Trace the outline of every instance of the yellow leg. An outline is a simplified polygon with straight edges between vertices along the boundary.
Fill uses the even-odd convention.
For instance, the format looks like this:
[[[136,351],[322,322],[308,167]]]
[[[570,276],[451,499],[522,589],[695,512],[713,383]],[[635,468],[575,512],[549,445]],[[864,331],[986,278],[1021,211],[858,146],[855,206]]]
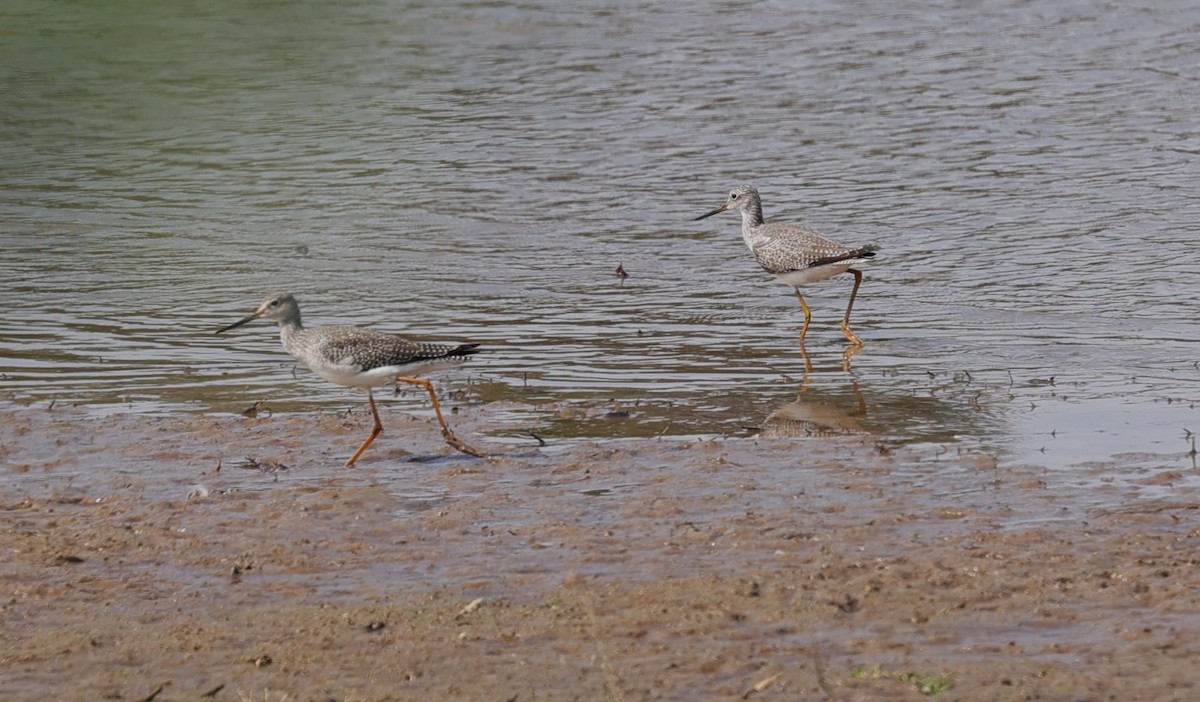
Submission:
[[[799,342],[802,348],[804,345],[804,341],[811,319],[811,311],[803,297],[798,287],[795,288],[796,296],[798,300],[805,317],[804,323],[801,330],[799,338]]]
[[[373,396],[370,388],[367,388],[369,405],[374,419],[374,427],[371,433],[347,462],[344,467],[351,467],[374,440],[382,432],[382,424],[375,404],[373,400]]]
[[[862,281],[863,275],[861,271],[852,268],[845,271],[854,275],[855,280],[844,318],[841,324],[841,329],[844,335],[850,342],[856,346],[863,346],[863,341],[850,329],[849,322],[852,309],[857,293]]]
[[[481,458],[488,458],[485,454],[467,444],[457,437],[449,428],[444,418],[431,381],[425,378],[397,377],[396,381],[420,386],[425,388],[429,395],[438,421],[441,426],[444,439],[447,444],[465,454]]]

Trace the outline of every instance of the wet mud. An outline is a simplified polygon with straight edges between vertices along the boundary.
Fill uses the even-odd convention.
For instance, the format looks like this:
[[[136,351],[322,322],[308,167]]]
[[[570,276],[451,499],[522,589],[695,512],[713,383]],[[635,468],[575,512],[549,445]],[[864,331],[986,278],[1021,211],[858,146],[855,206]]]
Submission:
[[[340,465],[371,427],[367,413],[275,416],[90,416],[71,408],[0,406],[0,549],[0,698],[7,700],[828,700],[1190,700],[1199,698],[1200,621],[1198,491],[1194,474],[1135,468],[1154,462],[1130,455],[1127,482],[1105,480],[1113,466],[1098,464],[1067,471],[1000,465],[993,456],[934,445],[894,446],[845,421],[824,433],[805,429],[814,413],[783,412],[753,438],[582,443],[486,442],[506,408],[485,406],[454,415],[455,431],[493,451],[493,461],[470,458],[442,444],[432,419],[383,410],[385,431],[353,470]]]

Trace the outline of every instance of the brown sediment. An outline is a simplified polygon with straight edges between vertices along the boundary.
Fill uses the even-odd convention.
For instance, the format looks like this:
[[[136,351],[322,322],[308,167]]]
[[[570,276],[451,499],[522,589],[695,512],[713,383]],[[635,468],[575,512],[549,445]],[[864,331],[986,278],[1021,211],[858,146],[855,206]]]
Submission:
[[[816,440],[640,441],[550,446],[489,444],[496,461],[471,459],[442,444],[433,420],[392,413],[376,446],[351,470],[340,466],[371,420],[368,415],[240,417],[88,417],[74,410],[6,407],[1,412],[0,573],[0,699],[357,700],[927,699],[978,700],[1043,699],[1189,700],[1200,697],[1196,663],[1200,650],[1200,515],[1193,476],[1162,471],[1122,484],[1104,481],[1109,465],[1068,473],[999,465],[993,456],[901,447],[883,450],[870,435]],[[486,407],[456,416],[464,436],[488,420]]]

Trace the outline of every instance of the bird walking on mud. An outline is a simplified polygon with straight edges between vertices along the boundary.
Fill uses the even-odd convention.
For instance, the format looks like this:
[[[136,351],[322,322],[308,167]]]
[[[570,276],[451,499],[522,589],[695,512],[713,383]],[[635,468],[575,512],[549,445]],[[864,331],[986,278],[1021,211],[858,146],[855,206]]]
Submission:
[[[267,318],[278,323],[283,347],[290,355],[326,380],[338,385],[365,389],[374,421],[373,430],[346,463],[346,467],[351,467],[382,431],[382,424],[373,398],[372,389],[395,381],[423,387],[428,393],[446,443],[469,456],[485,457],[482,453],[460,440],[447,426],[431,381],[418,376],[434,368],[458,362],[477,352],[478,344],[446,345],[414,342],[395,335],[349,325],[323,326],[308,329],[302,326],[299,304],[291,293],[278,293],[265,299],[252,314],[217,331],[221,334],[259,318]]]
[[[874,245],[852,248],[833,241],[814,229],[799,225],[766,223],[763,217],[760,196],[754,187],[744,185],[733,188],[722,206],[696,218],[697,221],[731,209],[741,212],[743,239],[761,267],[794,289],[805,318],[800,334],[800,343],[802,347],[811,319],[811,311],[800,290],[800,286],[826,279],[842,273],[851,273],[855,280],[840,329],[853,346],[861,346],[864,342],[850,329],[850,315],[863,276],[861,271],[852,267],[855,261],[875,256],[878,247]]]

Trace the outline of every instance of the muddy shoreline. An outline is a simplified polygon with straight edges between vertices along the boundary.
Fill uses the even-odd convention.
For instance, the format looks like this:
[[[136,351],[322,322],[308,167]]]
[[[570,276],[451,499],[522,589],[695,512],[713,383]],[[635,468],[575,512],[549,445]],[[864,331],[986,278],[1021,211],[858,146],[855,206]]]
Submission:
[[[495,461],[472,459],[441,445],[432,420],[387,412],[386,431],[354,470],[340,466],[370,421],[363,415],[91,417],[75,409],[6,406],[1,411],[3,592],[0,698],[16,700],[576,700],[707,699],[1188,700],[1200,697],[1199,511],[1195,475],[1155,470],[1126,483],[1105,482],[1106,465],[1066,472],[997,464],[995,457],[929,446],[896,447],[857,434],[817,439],[648,440],[540,446],[491,443]],[[476,437],[494,425],[486,405],[454,417],[460,435]]]

